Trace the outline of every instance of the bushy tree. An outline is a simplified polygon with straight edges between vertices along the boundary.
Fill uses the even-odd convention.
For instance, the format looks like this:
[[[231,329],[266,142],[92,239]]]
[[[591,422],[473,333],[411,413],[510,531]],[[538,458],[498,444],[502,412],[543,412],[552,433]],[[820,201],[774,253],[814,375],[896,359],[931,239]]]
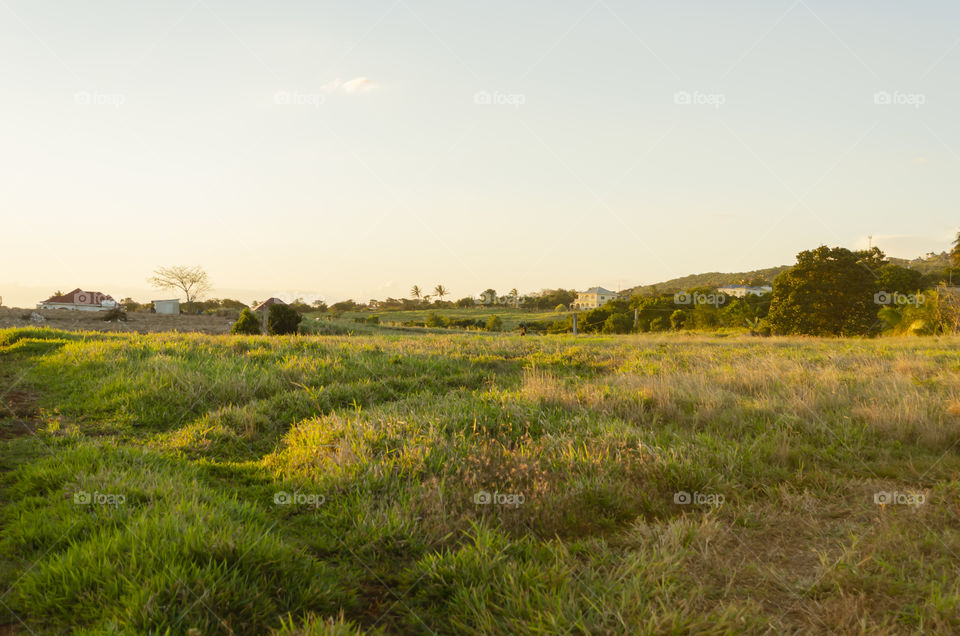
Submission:
[[[487,331],[497,332],[502,331],[503,327],[502,319],[497,315],[491,315],[487,321],[485,327]]]
[[[686,319],[686,314],[683,310],[679,309],[673,312],[670,317],[670,323],[671,327],[675,330],[680,330],[683,326]]]
[[[346,300],[334,304],[329,308],[330,314],[339,315],[348,311],[354,311],[360,308],[359,304],[352,300]]]
[[[823,247],[798,253],[796,265],[776,277],[768,320],[775,333],[834,336],[866,335],[875,324],[878,308],[872,299],[877,286],[875,271],[882,266],[882,253],[876,248],[870,251],[853,252],[844,248]]]
[[[435,328],[448,326],[448,322],[445,317],[439,315],[435,312],[430,312],[427,317],[426,326]]]
[[[288,305],[282,304],[274,304],[269,307],[269,312],[267,321],[269,333],[275,335],[295,334],[302,319],[299,313],[294,309]]]
[[[633,324],[633,319],[630,314],[623,312],[617,312],[609,315],[604,321],[602,329],[602,333],[608,333],[619,334],[628,333],[632,330]]]
[[[260,321],[255,313],[250,308],[244,308],[241,313],[238,319],[234,324],[231,330],[232,334],[256,335],[261,333]]]
[[[898,293],[907,295],[912,294],[924,288],[924,277],[922,273],[918,271],[893,264],[887,264],[877,270],[878,277],[877,281],[877,285],[880,290],[892,293]]]

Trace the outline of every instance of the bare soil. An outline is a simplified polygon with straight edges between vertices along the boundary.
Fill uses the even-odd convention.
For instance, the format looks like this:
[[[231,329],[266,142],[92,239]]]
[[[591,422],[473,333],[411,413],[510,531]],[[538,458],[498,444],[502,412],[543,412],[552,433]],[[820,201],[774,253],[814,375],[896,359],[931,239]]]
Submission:
[[[104,312],[90,312],[64,309],[44,310],[13,308],[0,308],[0,328],[32,326],[40,326],[73,331],[128,332],[146,333],[165,332],[187,332],[213,334],[229,333],[234,320],[224,317],[201,315],[162,315],[145,312],[128,312],[126,321],[103,322]],[[38,324],[31,321],[28,316],[33,312],[43,315],[46,321]]]

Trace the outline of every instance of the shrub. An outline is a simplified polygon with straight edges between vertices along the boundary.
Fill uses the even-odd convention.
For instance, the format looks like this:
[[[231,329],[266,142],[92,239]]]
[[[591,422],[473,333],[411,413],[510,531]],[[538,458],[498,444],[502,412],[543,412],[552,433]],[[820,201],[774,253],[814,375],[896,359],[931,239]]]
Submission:
[[[680,330],[683,326],[686,319],[686,313],[682,310],[678,309],[673,312],[670,317],[670,323],[671,327],[675,330]]]
[[[668,322],[665,318],[661,316],[653,319],[650,323],[650,331],[662,331],[666,330],[668,326]]]
[[[261,333],[260,321],[255,313],[248,308],[244,308],[239,317],[232,327],[231,334],[256,335]]]
[[[367,317],[366,322],[373,325],[379,325],[380,321],[379,317],[375,315],[370,315],[372,316]]]
[[[621,334],[630,332],[633,325],[632,317],[628,313],[619,312],[610,315],[603,323],[602,332],[607,333]]]
[[[501,318],[497,315],[492,315],[487,321],[485,328],[488,331],[497,332],[502,331],[503,325]]]
[[[119,320],[122,321],[127,321],[127,314],[122,308],[117,307],[106,311],[102,318],[103,322],[110,322]]]
[[[555,312],[563,312],[567,311],[567,307],[563,304],[558,304],[554,309]]]
[[[468,318],[460,318],[456,319],[450,319],[447,326],[459,328],[473,328],[478,327],[482,328],[485,324],[481,321]]]
[[[269,307],[268,324],[269,333],[273,335],[281,335],[297,333],[298,326],[302,319],[299,313],[290,306],[282,304],[274,304]]]
[[[430,312],[427,317],[426,324],[427,327],[445,327],[449,325],[447,319],[434,312]]]

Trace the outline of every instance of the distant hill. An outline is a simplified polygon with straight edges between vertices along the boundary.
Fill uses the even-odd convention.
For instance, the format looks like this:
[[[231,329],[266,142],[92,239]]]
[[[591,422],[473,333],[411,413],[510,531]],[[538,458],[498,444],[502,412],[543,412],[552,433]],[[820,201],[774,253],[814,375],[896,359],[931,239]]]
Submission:
[[[748,283],[754,279],[763,279],[770,282],[780,273],[790,268],[790,264],[745,272],[729,273],[713,272],[690,275],[665,281],[651,285],[638,286],[623,290],[623,294],[630,295],[639,294],[643,295],[651,293],[655,290],[660,293],[670,293],[680,290],[691,289],[699,287],[717,287],[735,284]],[[886,257],[890,263],[916,270],[925,274],[939,272],[950,266],[950,260],[948,252],[937,254],[931,252],[924,256],[913,259],[904,259],[892,257]]]
[[[950,266],[950,258],[948,252],[944,251],[939,254],[929,253],[925,256],[910,260],[888,257],[888,261],[894,264],[917,270],[925,274],[942,271]]]
[[[655,287],[657,292],[666,293],[699,287],[716,287],[734,284],[747,283],[754,279],[761,279],[771,282],[780,273],[790,268],[789,264],[775,267],[744,272],[732,273],[713,272],[698,274],[694,274],[658,283],[654,285],[639,286],[625,290],[623,293],[630,295],[638,294],[642,295],[652,293]]]

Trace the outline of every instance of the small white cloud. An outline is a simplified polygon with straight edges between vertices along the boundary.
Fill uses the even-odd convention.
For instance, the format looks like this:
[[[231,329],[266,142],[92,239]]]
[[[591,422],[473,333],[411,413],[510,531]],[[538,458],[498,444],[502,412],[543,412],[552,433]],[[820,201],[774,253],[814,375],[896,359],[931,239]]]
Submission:
[[[373,81],[366,77],[358,77],[344,82],[338,78],[322,86],[321,91],[329,93],[341,93],[356,94],[369,92],[375,89],[376,85]]]
[[[368,78],[364,77],[358,77],[343,83],[343,90],[348,93],[357,93],[368,92],[377,87],[374,82]]]

